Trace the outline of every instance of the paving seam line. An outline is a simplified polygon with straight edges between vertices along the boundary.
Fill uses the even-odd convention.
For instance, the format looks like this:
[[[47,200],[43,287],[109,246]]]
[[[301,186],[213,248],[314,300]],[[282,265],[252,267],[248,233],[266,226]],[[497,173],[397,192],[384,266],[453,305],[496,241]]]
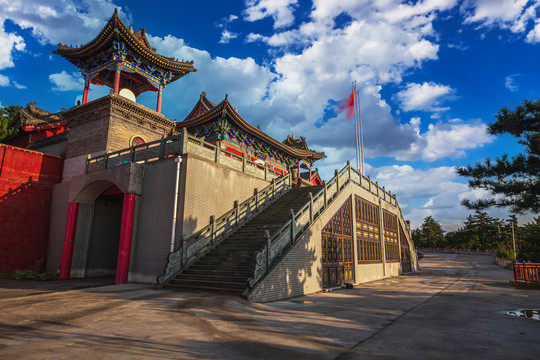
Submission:
[[[400,315],[394,319],[390,320],[390,322],[366,338],[360,341],[352,347],[346,352],[342,354],[335,358],[335,360],[339,360],[342,359],[354,349],[360,346],[365,342],[378,334],[383,331],[390,326],[407,314],[414,310],[418,307],[434,297],[438,295],[457,282],[463,279],[463,277],[469,273],[474,268],[470,268],[458,278],[453,281],[439,291],[430,296],[425,299],[404,312]]]

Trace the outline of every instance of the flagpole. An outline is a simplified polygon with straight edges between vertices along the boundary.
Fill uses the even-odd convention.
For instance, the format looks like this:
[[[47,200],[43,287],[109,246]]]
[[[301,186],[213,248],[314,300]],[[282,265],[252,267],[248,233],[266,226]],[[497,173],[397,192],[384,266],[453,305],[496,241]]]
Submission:
[[[358,171],[360,171],[360,167],[359,148],[359,140],[358,125],[356,107],[356,81],[354,81],[353,84],[353,108],[354,119],[355,129],[355,147],[356,163],[356,167]]]
[[[363,130],[361,114],[361,108],[360,103],[359,90],[357,90],[357,105],[359,122],[360,132],[360,144],[361,164],[361,174],[365,176],[364,161],[363,140]]]

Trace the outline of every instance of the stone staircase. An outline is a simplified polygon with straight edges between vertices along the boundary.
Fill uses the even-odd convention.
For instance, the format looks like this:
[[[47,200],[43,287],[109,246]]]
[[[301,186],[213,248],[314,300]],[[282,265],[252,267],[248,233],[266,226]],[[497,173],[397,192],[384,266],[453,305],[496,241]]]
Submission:
[[[290,209],[296,211],[309,201],[309,193],[317,193],[323,186],[309,186],[292,189],[255,217],[236,231],[210,252],[191,265],[181,273],[170,279],[164,287],[169,288],[210,291],[241,295],[247,287],[247,281],[253,275],[254,263],[254,252],[261,249],[265,242],[265,233],[266,229],[271,234],[290,218]]]

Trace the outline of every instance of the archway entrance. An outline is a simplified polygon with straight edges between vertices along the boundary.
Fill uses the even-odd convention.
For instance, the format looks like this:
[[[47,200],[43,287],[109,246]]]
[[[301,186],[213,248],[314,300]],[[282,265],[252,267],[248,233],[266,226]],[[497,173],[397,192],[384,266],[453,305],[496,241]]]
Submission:
[[[77,250],[84,251],[87,258],[86,264],[80,264],[86,267],[84,272],[86,277],[105,276],[115,276],[116,272],[122,215],[123,196],[122,192],[115,194],[100,196],[93,205],[93,219],[89,238],[87,239],[76,237],[76,245],[78,240],[88,240],[87,251],[81,247],[81,250],[75,248],[74,253],[77,254]]]
[[[135,195],[130,193],[122,193],[120,189],[108,181],[96,181],[84,188],[75,199],[81,202],[70,202],[59,278],[107,276],[114,276],[116,284],[127,282],[131,244],[135,199]]]

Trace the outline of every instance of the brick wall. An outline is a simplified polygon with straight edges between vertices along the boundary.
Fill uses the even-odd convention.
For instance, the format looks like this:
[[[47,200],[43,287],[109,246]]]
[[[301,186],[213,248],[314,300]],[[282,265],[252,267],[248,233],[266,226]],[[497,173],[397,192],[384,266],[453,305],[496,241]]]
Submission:
[[[63,116],[67,120],[70,130],[68,136],[68,143],[66,151],[66,158],[108,151],[112,152],[129,147],[132,136],[137,135],[142,137],[148,142],[160,139],[169,135],[175,127],[176,122],[168,119],[164,116],[142,105],[136,103],[116,94],[111,94],[83,105],[76,106],[64,112]]]
[[[208,224],[211,215],[219,216],[232,208],[235,200],[241,202],[253,195],[254,188],[262,189],[269,184],[265,181],[238,172],[221,165],[210,162],[193,155],[185,155],[181,164],[177,216],[175,249],[179,246],[182,239],[189,236]],[[138,199],[138,214],[136,222],[136,233],[132,247],[132,261],[130,267],[129,281],[151,283],[155,282],[157,276],[163,274],[170,248],[174,199],[174,190],[176,175],[176,163],[173,158],[146,164],[142,195]]]
[[[232,208],[235,200],[241,202],[252,196],[255,188],[262,189],[269,185],[269,182],[263,180],[202,159],[193,155],[186,155],[186,168],[184,174],[184,188],[185,194],[181,208],[183,219],[182,238],[187,237],[209,224],[209,220],[212,215],[220,216]]]
[[[10,146],[0,144],[0,271],[12,271],[32,268],[37,261],[46,258],[52,185],[60,181],[63,162],[61,158]]]

